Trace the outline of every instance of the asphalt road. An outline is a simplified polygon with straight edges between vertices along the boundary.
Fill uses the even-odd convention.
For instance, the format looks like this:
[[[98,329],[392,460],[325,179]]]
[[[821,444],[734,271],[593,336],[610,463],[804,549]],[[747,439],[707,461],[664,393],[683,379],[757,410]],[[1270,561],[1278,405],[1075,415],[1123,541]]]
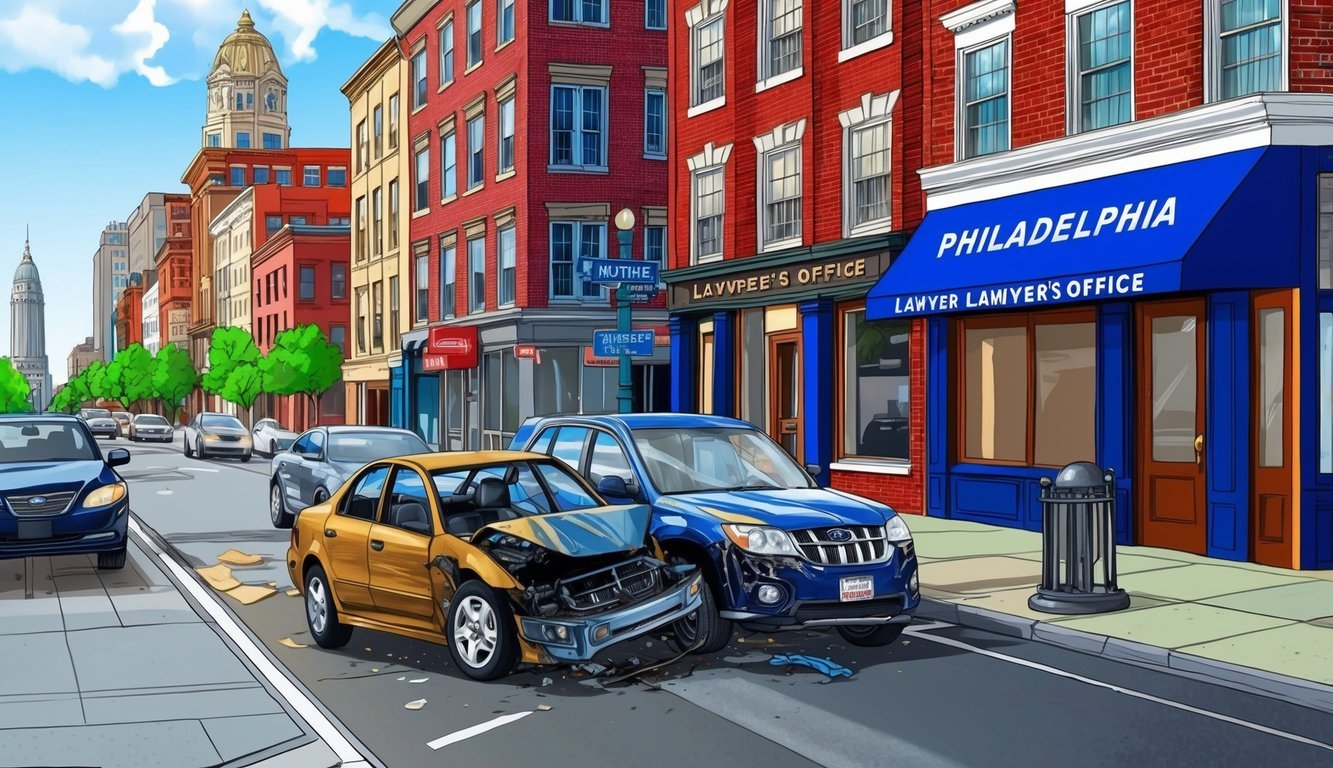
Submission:
[[[628,764],[643,768],[736,764],[771,768],[993,767],[1076,764],[1082,767],[1260,765],[1269,768],[1333,764],[1333,715],[1159,671],[1035,643],[944,625],[920,623],[889,649],[855,649],[831,634],[804,632],[739,636],[719,654],[680,660],[640,681],[605,687],[590,674],[566,668],[524,669],[495,684],[472,683],[455,670],[444,647],[360,629],[337,653],[317,649],[309,639],[300,599],[284,594],[290,586],[282,561],[289,533],[271,528],[267,510],[268,461],[186,460],[175,445],[132,445],[133,461],[121,472],[130,482],[134,513],[196,566],[212,566],[228,548],[263,557],[262,564],[233,571],[244,584],[276,584],[275,594],[250,605],[223,598],[268,648],[387,766],[536,765],[554,768]],[[806,653],[832,659],[856,672],[833,682],[812,670],[769,665],[773,653]],[[670,658],[670,648],[660,636],[619,648],[604,664]],[[404,703],[426,698],[421,710],[405,710]],[[284,638],[309,647],[288,648]]]

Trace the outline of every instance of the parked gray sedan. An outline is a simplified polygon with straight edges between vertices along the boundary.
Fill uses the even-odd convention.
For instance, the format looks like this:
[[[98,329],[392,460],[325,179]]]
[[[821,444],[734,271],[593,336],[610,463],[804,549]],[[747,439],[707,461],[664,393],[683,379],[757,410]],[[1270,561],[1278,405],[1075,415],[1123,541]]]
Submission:
[[[243,462],[250,461],[252,453],[252,440],[244,425],[235,417],[224,413],[205,412],[197,415],[185,426],[183,440],[183,449],[185,456],[203,459],[213,457],[226,456],[239,458]]]
[[[387,458],[431,452],[431,448],[415,433],[403,429],[369,426],[348,425],[316,427],[302,434],[290,447],[275,454],[271,462],[270,511],[272,524],[278,528],[291,528],[296,513],[309,506],[325,501],[355,472],[367,463]]]

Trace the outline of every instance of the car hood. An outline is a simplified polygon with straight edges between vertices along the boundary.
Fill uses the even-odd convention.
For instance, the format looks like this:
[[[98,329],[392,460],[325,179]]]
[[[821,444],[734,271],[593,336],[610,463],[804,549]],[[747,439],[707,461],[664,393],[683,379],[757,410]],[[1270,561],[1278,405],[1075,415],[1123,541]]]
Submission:
[[[115,420],[110,418],[98,417],[94,417],[86,420],[86,423],[90,425],[107,426],[116,424]]]
[[[199,431],[204,434],[224,436],[246,436],[249,434],[244,428],[240,429],[232,427],[219,427],[211,426],[209,427],[202,427]]]
[[[491,524],[481,529],[472,537],[472,541],[482,541],[496,533],[509,535],[563,555],[574,557],[591,557],[616,553],[637,551],[645,546],[652,509],[645,505],[626,505],[530,516]]]
[[[846,525],[881,526],[894,514],[888,507],[831,489],[810,488],[806,489],[756,490],[705,492],[664,496],[659,499],[658,508],[665,512],[686,507],[729,523],[770,525],[788,530]]]
[[[105,468],[104,462],[93,460],[84,461],[42,462],[28,462],[13,464],[0,464],[0,487],[9,492],[21,490],[35,490],[48,487],[66,489],[82,485],[97,478]]]

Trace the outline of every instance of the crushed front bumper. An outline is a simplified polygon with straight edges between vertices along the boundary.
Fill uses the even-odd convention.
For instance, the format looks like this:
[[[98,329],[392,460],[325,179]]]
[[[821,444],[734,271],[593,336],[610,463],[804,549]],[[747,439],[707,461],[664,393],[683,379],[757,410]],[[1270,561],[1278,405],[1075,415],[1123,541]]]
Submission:
[[[696,572],[657,596],[621,609],[583,618],[565,617],[541,618],[517,616],[519,631],[524,641],[538,648],[556,661],[571,662],[587,661],[610,646],[637,637],[687,616],[699,608],[702,600],[701,590],[705,588],[702,575]]]

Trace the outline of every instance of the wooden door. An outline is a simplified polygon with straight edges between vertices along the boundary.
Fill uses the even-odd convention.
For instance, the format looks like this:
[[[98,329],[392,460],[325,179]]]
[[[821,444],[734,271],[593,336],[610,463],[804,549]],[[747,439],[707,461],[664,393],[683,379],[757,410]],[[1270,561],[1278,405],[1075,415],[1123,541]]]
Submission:
[[[1291,293],[1287,291],[1255,292],[1252,319],[1252,458],[1251,469],[1253,480],[1250,522],[1250,542],[1253,561],[1267,565],[1288,568],[1294,567],[1292,531],[1293,523],[1292,398],[1292,314]]]
[[[1206,461],[1205,408],[1206,360],[1205,303],[1203,299],[1148,303],[1139,305],[1138,416],[1138,503],[1139,544],[1206,554]]]
[[[769,374],[769,392],[770,414],[769,434],[797,461],[801,460],[802,443],[800,333],[795,333],[772,334],[769,338],[769,358],[771,367]]]

